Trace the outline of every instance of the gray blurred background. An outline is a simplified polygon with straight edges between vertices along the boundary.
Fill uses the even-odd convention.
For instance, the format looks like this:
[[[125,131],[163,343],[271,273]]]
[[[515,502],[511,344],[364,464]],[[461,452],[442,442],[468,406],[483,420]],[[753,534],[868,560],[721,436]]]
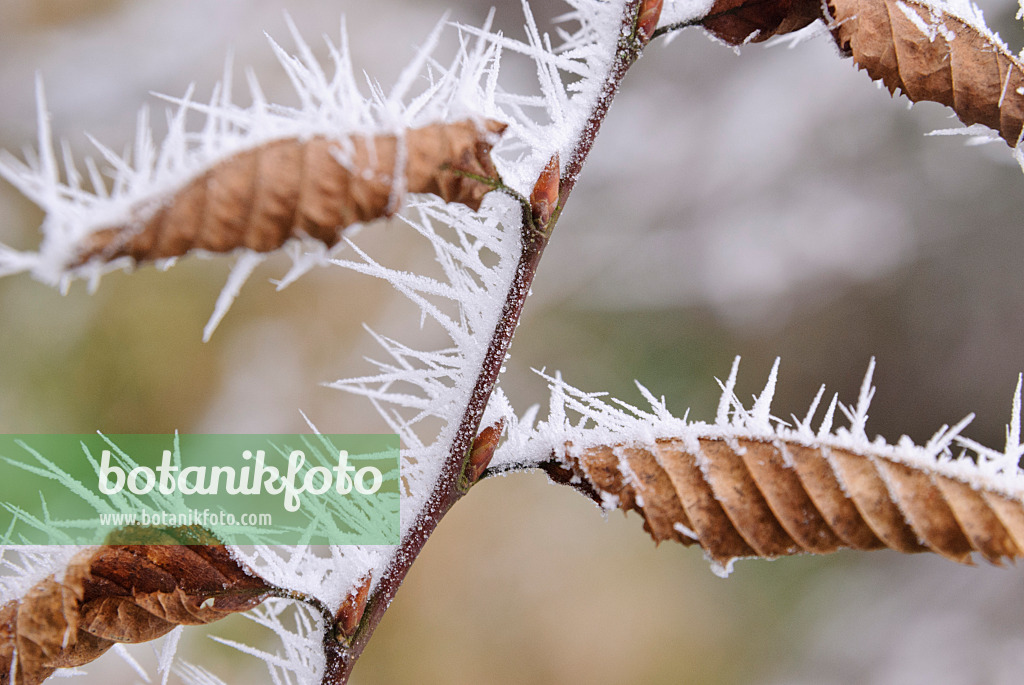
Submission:
[[[670,408],[709,420],[733,355],[742,355],[739,397],[759,392],[774,356],[783,358],[775,415],[802,414],[821,382],[851,403],[872,354],[879,360],[869,433],[924,441],[940,426],[977,411],[968,436],[1001,448],[1016,376],[1024,367],[1024,290],[1017,285],[1024,251],[1024,178],[1004,148],[965,146],[962,138],[925,138],[927,131],[956,125],[939,106],[907,106],[874,86],[822,36],[795,48],[748,46],[738,55],[691,29],[669,45],[654,45],[627,80],[546,255],[502,382],[520,410],[547,397],[531,367],[561,370],[570,383],[640,402],[633,378],[666,397]],[[356,671],[357,683],[1017,683],[1024,663],[1024,596],[1020,570],[958,567],[939,559],[881,554],[741,562],[726,582],[713,576],[698,551],[651,543],[636,517],[611,516],[607,524],[588,502],[536,474],[485,482],[446,519],[413,571]],[[0,280],[0,429],[9,432],[303,432],[302,410],[325,432],[374,432],[384,427],[368,405],[319,384],[370,371],[362,356],[378,355],[359,324],[415,341],[417,314],[382,285],[337,269],[319,270],[280,294],[267,283],[287,266],[274,260],[256,273],[209,344],[200,335],[229,267],[228,261],[191,259],[164,274],[152,268],[107,277],[93,296],[78,283],[66,297],[23,276]],[[45,80],[55,130],[82,154],[88,151],[86,131],[118,151],[131,140],[138,106],[155,103],[149,91],[179,95],[194,81],[200,98],[208,95],[232,51],[237,82],[251,64],[271,99],[293,102],[262,31],[290,47],[282,9],[317,48],[321,32],[337,39],[340,13],[346,13],[356,65],[388,85],[448,5],[435,0],[323,3],[310,0],[0,0],[0,147],[15,151],[35,141],[34,73]],[[357,242],[391,264],[417,269],[429,255],[398,222],[362,230]],[[11,188],[0,182],[0,240],[26,249],[37,244],[40,214]],[[188,630],[188,655],[233,682],[266,680],[256,660],[220,650],[205,656],[207,640]],[[987,4],[988,21],[1018,50],[1021,33],[1012,2]],[[113,657],[79,682],[138,678]],[[522,35],[518,2],[498,8],[498,25],[510,35]],[[453,19],[479,24],[490,5],[468,0],[453,8]],[[252,642],[245,619],[232,618],[223,630]],[[566,8],[551,0],[534,4],[543,19]]]

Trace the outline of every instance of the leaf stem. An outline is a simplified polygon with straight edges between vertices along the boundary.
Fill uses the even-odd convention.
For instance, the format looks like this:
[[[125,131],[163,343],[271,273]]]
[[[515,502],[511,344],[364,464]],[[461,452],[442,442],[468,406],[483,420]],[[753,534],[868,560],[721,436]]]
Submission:
[[[667,25],[657,28],[653,34],[652,38],[656,38],[677,31],[690,27],[702,25],[706,19],[725,15],[730,12],[722,12],[712,15],[707,15],[697,18]]]

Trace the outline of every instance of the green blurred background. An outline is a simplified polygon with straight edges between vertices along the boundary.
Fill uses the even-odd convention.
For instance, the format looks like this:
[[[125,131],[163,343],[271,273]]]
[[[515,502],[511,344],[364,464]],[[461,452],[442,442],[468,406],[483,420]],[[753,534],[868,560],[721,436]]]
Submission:
[[[694,418],[712,418],[721,377],[741,354],[740,398],[759,392],[774,357],[783,358],[775,414],[802,414],[821,382],[851,403],[872,354],[879,360],[869,433],[926,440],[939,426],[978,412],[968,436],[1001,447],[1016,375],[1024,368],[1024,292],[1019,285],[1024,246],[1024,179],[1006,151],[923,134],[956,124],[937,106],[907,108],[839,58],[825,35],[794,48],[750,46],[739,56],[692,30],[668,45],[655,45],[629,77],[542,265],[502,383],[520,410],[547,397],[531,367],[558,370],[573,384],[639,402],[634,377]],[[418,561],[356,671],[356,683],[1016,683],[1024,663],[1024,615],[1019,570],[957,567],[939,559],[881,554],[741,562],[726,582],[712,575],[698,551],[651,544],[636,517],[603,519],[590,503],[536,474],[485,482],[450,514]],[[300,409],[324,432],[374,432],[384,427],[370,406],[319,384],[372,371],[363,356],[379,356],[360,323],[405,341],[417,341],[418,315],[381,284],[335,268],[318,270],[279,294],[267,283],[287,266],[274,260],[257,271],[209,344],[200,335],[229,267],[227,260],[186,259],[166,273],[150,268],[106,277],[94,295],[78,283],[66,297],[23,276],[0,280],[0,429],[6,432],[298,432],[306,429]],[[287,84],[261,34],[265,30],[289,48],[284,8],[312,44],[321,31],[336,39],[340,13],[346,13],[356,65],[387,85],[448,5],[436,0],[325,3],[308,0],[0,0],[0,147],[16,151],[35,140],[34,72],[45,80],[55,130],[79,153],[88,153],[87,131],[118,151],[132,139],[135,113],[154,91],[178,96],[194,81],[200,98],[209,93],[230,50],[238,67],[252,65],[270,98],[291,103]],[[391,265],[422,269],[429,250],[398,223],[380,223],[359,233],[360,246]],[[232,682],[267,680],[256,660],[225,651],[190,629],[186,656]],[[37,244],[38,210],[0,183],[0,241],[26,249]],[[987,18],[1018,49],[1021,32],[1012,3],[990,4]],[[80,682],[139,679],[116,658],[105,658]],[[496,19],[507,34],[522,35],[519,3],[502,3]],[[481,23],[488,3],[472,0],[452,9],[454,19]],[[251,624],[234,617],[214,631],[252,642]],[[534,5],[543,22],[566,9],[552,0]]]

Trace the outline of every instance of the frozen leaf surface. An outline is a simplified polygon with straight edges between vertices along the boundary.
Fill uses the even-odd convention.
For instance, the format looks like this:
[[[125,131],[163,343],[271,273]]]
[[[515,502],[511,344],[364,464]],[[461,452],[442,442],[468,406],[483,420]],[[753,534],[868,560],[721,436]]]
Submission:
[[[177,257],[197,249],[216,253],[245,248],[258,253],[279,249],[288,239],[309,237],[333,248],[345,227],[392,215],[405,192],[436,194],[448,202],[459,202],[475,210],[490,186],[465,174],[492,179],[498,176],[490,159],[492,136],[505,129],[503,125],[490,120],[482,131],[471,120],[448,124],[435,124],[411,130],[400,137],[391,135],[276,140],[238,154],[210,168],[168,198],[144,201],[131,212],[139,215],[125,225],[102,229],[87,235],[69,268],[97,259],[105,261],[126,257],[138,262]]]
[[[464,42],[450,64],[440,65],[431,55],[446,24],[441,21],[389,91],[370,81],[368,96],[352,64],[344,34],[338,46],[328,42],[329,66],[324,67],[293,25],[296,55],[271,44],[301,103],[295,108],[268,103],[254,74],[248,74],[250,105],[241,107],[233,101],[231,64],[207,103],[196,102],[190,89],[168,112],[168,134],[156,142],[147,108],[140,111],[134,145],[122,155],[93,140],[102,160],[75,161],[67,145],[54,141],[41,81],[37,86],[38,145],[20,157],[0,152],[0,174],[44,210],[43,239],[37,251],[18,251],[0,244],[0,275],[27,272],[42,281],[66,289],[74,279],[87,279],[94,288],[103,274],[154,259],[167,266],[185,252],[238,253],[238,259],[205,333],[208,338],[243,285],[268,252],[283,248],[295,264],[277,284],[280,289],[329,259],[342,228],[395,213],[408,193],[432,193],[476,209],[490,185],[482,180],[497,177],[490,153],[507,118],[494,104],[485,79],[496,75],[499,47],[481,40],[474,46]],[[197,114],[204,122],[200,131],[190,130]]]
[[[638,511],[653,539],[700,545],[718,570],[725,572],[736,558],[769,558],[802,553],[824,554],[845,548],[866,550],[888,547],[905,553],[930,552],[967,564],[975,553],[995,564],[1024,557],[1024,479],[1017,464],[1021,456],[1019,386],[1005,451],[991,450],[960,436],[970,417],[952,428],[945,426],[923,447],[904,439],[895,445],[866,438],[865,425],[873,389],[870,370],[855,406],[844,407],[834,397],[816,431],[810,425],[822,397],[819,393],[805,419],[787,425],[769,414],[776,370],[751,408],[744,408],[734,395],[736,365],[723,392],[716,421],[710,424],[675,418],[647,392],[652,412],[580,392],[554,378],[550,420],[533,427],[530,420],[515,425],[494,463],[534,462],[542,465],[554,479],[579,488],[605,508]],[[837,407],[849,418],[849,427],[832,430]],[[954,459],[951,447],[957,444],[974,452]],[[569,420],[567,411],[583,417],[577,421]]]
[[[662,439],[646,445],[600,446],[566,453],[574,475],[591,482],[603,497],[616,497],[619,508],[635,510],[645,518],[645,527],[655,540],[675,540],[684,544],[699,544],[715,562],[726,563],[737,556],[770,558],[801,553],[825,554],[844,548],[867,550],[888,547],[907,553],[931,551],[959,562],[968,562],[972,551],[995,563],[1024,556],[1024,512],[1019,501],[995,490],[979,489],[950,476],[928,473],[891,459],[834,447],[812,447],[795,442],[704,438],[688,444],[684,439]]]
[[[764,41],[774,36],[799,30],[821,17],[821,4],[810,0],[716,0],[702,21],[702,26],[716,37],[732,45]]]

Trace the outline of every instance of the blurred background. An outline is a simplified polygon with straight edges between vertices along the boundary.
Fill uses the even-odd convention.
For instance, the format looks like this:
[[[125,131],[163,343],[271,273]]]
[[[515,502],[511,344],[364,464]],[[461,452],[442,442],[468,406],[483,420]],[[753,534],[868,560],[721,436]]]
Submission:
[[[824,34],[795,48],[748,46],[739,55],[692,29],[666,45],[655,44],[627,80],[542,264],[502,384],[520,409],[547,399],[544,385],[529,369],[561,370],[569,383],[640,402],[633,378],[695,418],[712,419],[719,388],[734,355],[742,355],[739,397],[759,392],[775,356],[782,360],[775,415],[802,415],[821,382],[851,403],[871,356],[879,360],[869,433],[926,440],[938,427],[977,412],[967,436],[1001,448],[1016,376],[1024,367],[1024,289],[1019,286],[1024,250],[1024,177],[1001,146],[967,147],[963,138],[925,138],[927,131],[956,125],[942,108],[895,101],[839,56]],[[728,581],[713,576],[698,551],[651,543],[636,516],[603,518],[589,502],[533,473],[484,483],[454,510],[428,545],[356,670],[356,683],[1017,683],[1024,668],[1024,580],[1019,569],[964,568],[936,558],[875,554],[740,562]],[[414,341],[419,317],[383,285],[338,269],[320,269],[279,294],[268,282],[287,267],[272,260],[255,274],[209,344],[200,334],[228,270],[228,260],[187,259],[165,274],[151,267],[106,277],[94,295],[77,283],[65,297],[25,276],[0,280],[0,430],[7,432],[301,432],[303,410],[323,432],[375,432],[384,426],[369,406],[320,384],[372,370],[363,357],[379,355],[359,324]],[[311,0],[0,0],[0,147],[16,152],[35,141],[34,74],[45,81],[54,130],[81,154],[89,152],[86,131],[118,151],[132,140],[136,110],[157,92],[180,96],[195,81],[199,99],[209,94],[232,51],[237,80],[251,64],[270,99],[292,104],[292,94],[263,37],[265,31],[290,48],[283,9],[316,48],[321,32],[337,40],[340,13],[346,15],[356,65],[387,85],[449,5],[439,0],[322,3]],[[379,223],[358,234],[360,246],[391,265],[422,269],[429,250],[398,223]],[[266,682],[262,664],[216,646],[190,629],[186,655],[231,682]],[[11,187],[0,182],[0,241],[25,249],[37,245],[40,213]],[[987,20],[1018,50],[1021,32],[1013,2],[987,2]],[[78,682],[142,681],[117,658],[104,658]],[[519,3],[502,3],[496,22],[509,35],[522,36]],[[479,25],[490,3],[463,0],[450,17]],[[246,619],[231,618],[215,631],[255,643]],[[566,7],[547,0],[533,3],[543,26]]]

